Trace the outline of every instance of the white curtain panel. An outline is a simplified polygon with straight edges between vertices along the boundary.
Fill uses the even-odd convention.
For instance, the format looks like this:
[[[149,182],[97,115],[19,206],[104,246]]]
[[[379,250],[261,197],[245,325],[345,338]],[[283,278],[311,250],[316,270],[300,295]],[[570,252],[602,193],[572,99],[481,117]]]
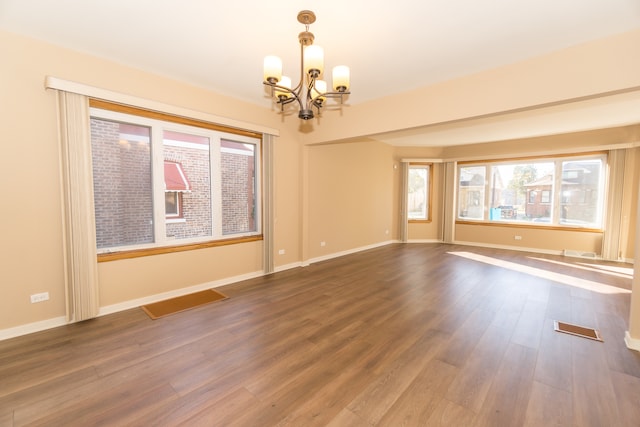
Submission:
[[[400,205],[399,231],[400,241],[407,244],[408,238],[408,184],[409,162],[401,162],[401,172]]]
[[[608,155],[608,191],[604,222],[604,231],[601,254],[603,259],[616,261],[620,259],[621,248],[620,247],[622,239],[621,231],[624,181],[626,157],[631,154],[629,149],[618,149],[616,150],[611,150]]]
[[[88,98],[82,95],[63,91],[57,91],[59,114],[61,181],[63,201],[63,218],[65,277],[67,304],[67,321],[74,322],[89,319],[97,316],[99,311],[99,297],[94,207],[92,164]]]
[[[266,275],[274,272],[274,215],[274,184],[273,180],[274,164],[273,143],[275,138],[273,135],[263,134],[262,149],[263,154],[262,159],[263,164],[262,166],[263,176],[262,180],[263,190],[263,270]]]
[[[444,164],[444,183],[443,206],[443,243],[453,243],[455,239],[456,193],[456,174],[457,162],[448,162]]]

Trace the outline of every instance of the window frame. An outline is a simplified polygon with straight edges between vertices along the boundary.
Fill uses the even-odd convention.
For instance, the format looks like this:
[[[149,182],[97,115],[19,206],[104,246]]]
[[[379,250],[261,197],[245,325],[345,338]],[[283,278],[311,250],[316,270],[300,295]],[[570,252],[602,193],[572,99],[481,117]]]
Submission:
[[[585,153],[549,156],[524,157],[476,161],[462,161],[457,163],[456,174],[456,189],[455,224],[473,224],[493,226],[503,226],[525,228],[537,228],[592,232],[603,232],[606,213],[605,205],[608,189],[606,185],[608,170],[608,152],[599,151]],[[491,167],[503,165],[515,165],[531,163],[546,163],[554,163],[554,184],[551,190],[549,205],[553,206],[553,212],[550,221],[537,223],[522,221],[494,220],[490,218],[490,204],[491,182],[486,177],[491,171]],[[590,159],[600,159],[602,164],[599,189],[603,193],[601,201],[602,209],[599,216],[600,224],[596,227],[590,227],[561,223],[559,212],[563,204],[561,187],[563,167],[564,162],[578,161]],[[460,170],[466,167],[485,167],[483,219],[460,217]],[[524,204],[541,203],[542,195],[540,190],[529,190],[525,195]],[[530,199],[532,191],[538,194],[533,202]]]
[[[408,206],[409,200],[408,193],[409,195],[409,188],[407,188],[407,219],[409,223],[428,223],[432,222],[432,211],[433,177],[433,163],[419,162],[409,162],[407,169],[407,182],[409,181],[410,171],[412,169],[427,169],[427,181],[425,185],[426,196],[424,201],[428,204],[425,210],[425,218],[411,218],[409,215],[409,210]]]
[[[167,213],[165,209],[165,217],[167,222],[182,222],[186,220],[184,220],[182,203],[182,193],[178,191],[165,191],[165,207],[166,205],[166,197],[169,193],[175,195],[175,204],[177,212],[175,214],[171,213]]]
[[[167,239],[165,232],[161,241],[147,244],[131,245],[97,249],[99,262],[138,257],[164,253],[177,252],[254,241],[263,240],[262,227],[263,191],[261,175],[263,158],[262,154],[263,134],[224,126],[195,119],[188,118],[95,99],[90,99],[90,116],[93,118],[131,123],[159,122],[164,130],[188,132],[194,131],[209,135],[213,133],[219,134],[219,144],[224,139],[254,145],[255,165],[255,231],[244,232],[228,235],[212,232],[212,236],[199,237],[175,240]],[[158,215],[159,208],[154,205],[154,222],[161,221],[162,225],[177,222],[183,222],[181,206],[180,216],[165,216],[165,201],[163,196],[161,202],[156,203],[162,206],[162,216]],[[153,187],[154,199],[158,199],[161,186],[162,174],[158,177],[152,177],[154,183]],[[156,138],[155,144],[162,144],[163,139],[161,135],[152,138],[152,142]],[[153,159],[156,170],[164,159]],[[215,165],[211,163],[210,169],[212,172]],[[157,155],[152,152],[152,156]]]

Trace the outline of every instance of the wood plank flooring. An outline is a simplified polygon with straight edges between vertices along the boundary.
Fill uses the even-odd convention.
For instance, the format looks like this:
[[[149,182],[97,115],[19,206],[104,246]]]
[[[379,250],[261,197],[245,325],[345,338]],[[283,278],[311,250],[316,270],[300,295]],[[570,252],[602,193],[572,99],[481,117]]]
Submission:
[[[626,348],[623,341],[629,314],[631,269],[629,265],[554,256],[440,244],[395,244],[219,288],[230,299],[153,321],[140,308],[0,342],[0,426],[491,426],[638,426],[640,422],[640,354]],[[600,329],[604,343],[553,331],[553,319]]]

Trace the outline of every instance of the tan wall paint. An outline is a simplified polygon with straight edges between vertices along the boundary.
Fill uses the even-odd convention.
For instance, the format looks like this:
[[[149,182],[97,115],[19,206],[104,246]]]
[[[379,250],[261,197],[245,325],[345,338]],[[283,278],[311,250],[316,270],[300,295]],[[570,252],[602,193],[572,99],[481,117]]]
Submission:
[[[283,125],[278,115],[269,110],[216,94],[197,87],[9,33],[0,32],[0,46],[3,53],[3,77],[0,81],[0,114],[3,132],[3,154],[0,158],[1,180],[6,183],[2,199],[11,202],[2,209],[0,257],[3,264],[0,272],[0,330],[60,317],[65,315],[63,277],[61,199],[55,93],[44,89],[45,76],[52,76],[171,105],[280,129],[281,136],[275,140],[276,168],[274,180],[277,186],[275,211],[279,217],[275,227],[276,247],[287,247],[286,255],[275,260],[277,265],[299,260],[299,169],[297,165],[299,150],[295,129]],[[239,275],[254,273],[262,268],[261,241],[245,244],[103,263],[99,265],[101,307]],[[48,291],[51,300],[35,304],[30,303],[29,294]]]
[[[393,202],[394,164],[392,147],[378,142],[367,141],[315,146],[309,148],[308,188],[309,224],[308,254],[311,259],[391,240],[393,221]],[[326,247],[319,246],[324,240]]]
[[[102,306],[107,306],[129,300],[142,298],[187,287],[199,285],[222,279],[262,271],[262,242],[252,242],[247,244],[216,247],[199,250],[181,252],[101,263],[99,264],[100,300]]]
[[[463,155],[489,156],[529,152],[532,143],[538,148],[557,148],[557,141],[546,140],[514,141],[448,149],[394,148],[360,136],[381,132],[519,109],[640,86],[640,57],[626,54],[640,44],[640,30],[568,49],[554,54],[428,87],[405,95],[343,109],[343,114],[326,114],[320,122],[309,123],[313,131],[300,133],[298,120],[282,119],[274,112],[180,82],[0,31],[4,78],[0,80],[0,96],[12,101],[0,103],[0,116],[3,120],[4,154],[0,161],[0,178],[15,185],[6,186],[4,196],[13,208],[3,210],[0,232],[3,237],[0,280],[0,329],[63,316],[62,249],[55,96],[43,88],[44,76],[49,75],[186,108],[272,127],[282,131],[275,148],[276,249],[286,249],[286,255],[275,255],[277,266],[300,262],[397,238],[398,172],[393,167],[402,158],[453,158]],[[260,242],[100,264],[102,306],[202,283],[251,272],[261,269]],[[512,246],[514,230],[506,228],[494,233],[496,227],[460,226],[456,239]],[[557,237],[518,230],[522,246],[544,248]],[[557,239],[569,239],[583,250],[599,248],[598,238],[585,233],[561,234]],[[50,291],[51,301],[30,305],[30,293]],[[635,225],[638,190],[634,192],[630,210],[630,231]],[[567,148],[579,148],[585,141],[567,137]],[[418,236],[432,236],[433,230],[412,230]],[[321,145],[310,145],[322,142],[346,141],[350,143]],[[638,170],[632,173],[637,187]],[[564,249],[555,242],[551,248]],[[599,145],[596,139],[586,144]]]
[[[531,248],[539,250],[560,251],[567,249],[600,254],[603,236],[599,233],[580,232],[510,227],[457,224],[455,238],[456,242],[466,242],[527,249]],[[523,240],[515,240],[516,235],[521,236]]]
[[[621,127],[539,137],[461,146],[446,147],[443,151],[443,157],[447,160],[469,160],[496,159],[571,153],[571,154],[585,152],[606,150],[617,146],[621,147],[640,142],[640,124]]]

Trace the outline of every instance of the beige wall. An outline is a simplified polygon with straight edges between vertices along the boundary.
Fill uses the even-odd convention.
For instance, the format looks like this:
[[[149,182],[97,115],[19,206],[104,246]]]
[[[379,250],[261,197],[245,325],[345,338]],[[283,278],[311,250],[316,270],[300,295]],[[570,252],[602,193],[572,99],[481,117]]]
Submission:
[[[342,114],[325,113],[321,122],[307,123],[304,133],[299,131],[296,117],[283,119],[274,112],[183,83],[40,42],[0,32],[0,49],[3,53],[0,112],[3,132],[3,154],[0,158],[0,177],[5,185],[0,233],[2,237],[0,280],[0,330],[64,316],[61,214],[55,95],[43,89],[44,76],[49,75],[151,100],[280,129],[281,136],[275,141],[275,265],[288,266],[398,239],[399,161],[405,158],[456,158],[504,156],[531,152],[531,145],[537,150],[556,150],[560,140],[569,151],[601,146],[603,138],[611,144],[638,142],[637,127],[544,139],[511,141],[445,149],[437,148],[393,147],[367,138],[372,134],[536,107],[640,87],[640,55],[628,55],[640,45],[640,30],[537,58],[429,87],[406,94],[343,109]],[[262,242],[103,263],[99,264],[101,306],[112,305],[222,279],[253,273],[261,269]],[[571,249],[594,251],[600,241],[586,232],[576,236],[550,232],[543,234],[506,228],[458,226],[456,239],[514,246],[513,233],[523,235],[522,245],[544,249],[566,248],[550,242],[570,239],[577,247]],[[434,175],[433,223],[411,227],[410,232],[415,239],[439,239],[442,219],[441,164]],[[633,188],[625,201],[630,218],[628,232],[635,230],[640,158],[636,150],[634,169],[628,173]],[[29,294],[49,291],[50,301],[30,305]],[[628,239],[625,250],[632,255],[634,243]],[[640,312],[640,298],[634,304]]]
[[[2,269],[0,275],[0,330],[65,316],[63,275],[61,202],[55,93],[44,89],[45,76],[52,76],[171,105],[279,129],[281,136],[275,141],[275,208],[277,219],[275,227],[275,245],[287,249],[285,255],[276,258],[276,266],[300,261],[300,193],[298,161],[300,150],[296,135],[281,123],[279,116],[266,109],[215,94],[203,89],[103,60],[0,31],[0,49],[3,53],[2,77],[0,84],[3,154],[0,158],[0,177],[4,183],[2,217],[0,223]],[[262,270],[262,241],[224,247],[108,262],[99,264],[100,295],[102,307],[227,278],[255,273]],[[49,292],[51,300],[31,305],[29,295],[40,292]]]
[[[390,240],[396,234],[393,228],[395,211],[393,205],[394,181],[399,169],[394,169],[393,148],[380,142],[365,141],[339,144],[320,145],[308,147],[308,213],[309,218],[308,227],[309,233],[307,242],[308,258],[312,259],[371,245]],[[325,246],[321,246],[321,242],[325,242]]]
[[[614,148],[622,148],[630,146],[640,141],[640,124],[620,127],[558,135],[445,148],[443,152],[443,159],[450,160],[499,159],[524,157],[543,153],[547,155],[557,154],[589,152]],[[601,253],[603,234],[599,233],[532,229],[519,227],[472,225],[456,225],[455,232],[455,241],[463,242],[548,251],[573,250],[583,252]],[[638,148],[632,148],[627,164],[627,172],[622,214],[623,222],[622,227],[623,231],[621,253],[622,259],[632,260],[634,256],[633,239],[628,239],[635,231],[635,206],[638,176],[637,165],[633,160],[638,157]],[[523,240],[515,240],[515,236],[520,236]]]

